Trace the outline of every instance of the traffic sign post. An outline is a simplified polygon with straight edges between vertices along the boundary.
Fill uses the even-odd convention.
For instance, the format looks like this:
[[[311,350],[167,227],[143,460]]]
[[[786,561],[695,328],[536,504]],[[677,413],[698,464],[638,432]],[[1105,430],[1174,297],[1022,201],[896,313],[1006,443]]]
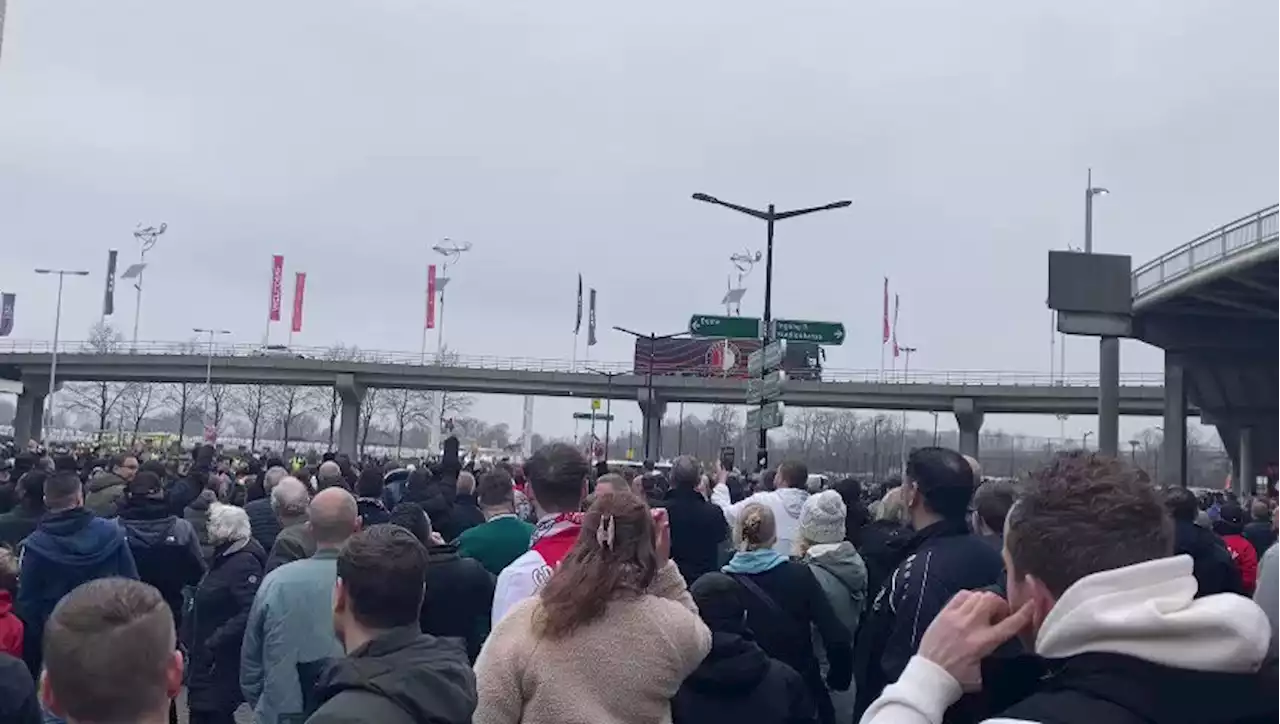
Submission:
[[[846,335],[845,324],[838,322],[830,322],[776,319],[771,321],[770,338],[775,339],[809,342],[815,342],[819,344],[837,346],[842,345]]]
[[[752,353],[748,357],[748,377],[761,378],[765,372],[779,368],[782,364],[786,353],[786,340],[777,340]]]
[[[689,327],[689,334],[694,337],[713,338],[759,339],[761,330],[760,318],[748,317],[732,317],[728,316],[695,314],[690,318]]]
[[[780,369],[764,376],[760,379],[747,379],[747,405],[757,405],[767,401],[777,400],[781,397],[787,377],[785,372]]]
[[[769,430],[783,426],[785,422],[785,403],[781,401],[775,401],[762,405],[761,407],[748,410],[747,415],[747,425],[749,429]]]

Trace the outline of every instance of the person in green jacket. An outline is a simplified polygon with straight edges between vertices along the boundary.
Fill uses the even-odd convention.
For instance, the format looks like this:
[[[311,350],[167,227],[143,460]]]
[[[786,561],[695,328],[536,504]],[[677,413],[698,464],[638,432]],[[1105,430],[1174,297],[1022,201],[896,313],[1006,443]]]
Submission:
[[[534,527],[516,516],[513,481],[509,473],[500,467],[481,475],[477,488],[478,500],[487,522],[463,532],[456,541],[459,555],[476,559],[492,574],[496,576],[510,563],[528,551]]]

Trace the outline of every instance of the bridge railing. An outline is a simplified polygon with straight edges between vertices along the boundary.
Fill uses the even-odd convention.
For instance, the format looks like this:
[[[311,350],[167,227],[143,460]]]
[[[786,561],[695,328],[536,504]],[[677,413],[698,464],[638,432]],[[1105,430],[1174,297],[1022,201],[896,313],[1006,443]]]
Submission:
[[[123,355],[190,356],[222,358],[295,359],[330,361],[353,361],[388,364],[458,367],[477,369],[538,372],[632,374],[631,362],[577,361],[545,358],[447,354],[443,355],[367,350],[355,348],[294,346],[287,349],[264,348],[254,344],[200,344],[189,342],[140,342],[136,345],[126,343],[105,348],[88,342],[68,341],[58,343],[58,356],[119,354]],[[898,384],[970,385],[975,386],[1007,385],[1049,387],[1090,387],[1098,384],[1097,374],[1085,373],[1050,376],[1041,372],[994,370],[912,370],[908,373],[870,369],[844,369],[822,368],[822,381]],[[13,353],[50,354],[54,346],[48,341],[0,340],[0,354]],[[1160,373],[1137,373],[1121,375],[1121,384],[1131,386],[1157,386],[1164,383]],[[702,374],[686,365],[666,370],[655,364],[654,375],[663,376],[717,377],[717,374]]]
[[[1217,262],[1249,249],[1276,239],[1278,231],[1278,205],[1273,205],[1217,228],[1139,267],[1132,275],[1133,295],[1137,297],[1203,267]]]

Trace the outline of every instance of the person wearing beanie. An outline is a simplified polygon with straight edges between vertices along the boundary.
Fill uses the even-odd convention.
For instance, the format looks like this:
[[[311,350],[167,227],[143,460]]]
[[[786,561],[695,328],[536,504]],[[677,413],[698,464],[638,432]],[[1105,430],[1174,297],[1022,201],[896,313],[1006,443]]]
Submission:
[[[770,656],[756,644],[746,623],[746,612],[741,585],[730,577],[718,572],[710,572],[699,577],[690,590],[700,616],[712,633],[711,650],[696,670],[685,679],[672,701],[672,724],[700,724],[704,722],[757,722],[761,724],[797,724],[815,721],[816,712],[803,679],[792,667]]]
[[[799,533],[794,552],[796,558],[809,567],[839,620],[855,638],[867,595],[867,569],[859,553],[845,538],[846,505],[840,494],[832,489],[810,496],[805,502],[800,513]],[[846,691],[828,690],[837,722],[852,721],[856,702],[855,689],[851,686]],[[814,649],[824,681],[830,669],[822,647],[815,638]]]

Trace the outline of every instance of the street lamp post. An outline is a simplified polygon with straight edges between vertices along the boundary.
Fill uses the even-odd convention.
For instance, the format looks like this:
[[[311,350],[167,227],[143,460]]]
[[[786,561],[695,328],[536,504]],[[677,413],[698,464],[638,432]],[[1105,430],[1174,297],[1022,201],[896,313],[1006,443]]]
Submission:
[[[610,439],[612,415],[611,416],[612,386],[613,378],[623,373],[615,372],[608,372],[593,368],[587,367],[587,371],[605,376],[606,380],[605,441],[604,440],[605,458],[608,461],[609,453]]]
[[[653,384],[653,370],[657,341],[684,336],[685,331],[663,335],[658,335],[651,333],[647,335],[617,326],[613,326],[614,330],[648,341],[647,359],[645,380],[646,404],[642,412],[642,443],[646,460],[655,460],[661,449],[661,418],[658,419],[657,434],[653,434],[653,426],[650,414],[655,402]]]
[[[1119,402],[1120,342],[1118,337],[1102,336],[1099,343],[1099,387],[1098,442],[1099,451],[1104,455],[1117,456],[1119,445]],[[1095,196],[1108,195],[1108,189],[1093,185],[1091,173],[1089,168],[1085,193],[1085,230],[1084,253],[1093,254],[1093,201]]]
[[[939,441],[938,423],[939,417],[939,411],[930,411],[930,413],[933,417],[934,422],[933,431],[933,446],[937,448]]]
[[[205,390],[206,394],[205,406],[206,424],[208,429],[210,421],[209,417],[211,404],[213,399],[212,386],[212,361],[214,354],[214,344],[215,336],[228,335],[232,333],[228,330],[220,329],[193,328],[193,333],[207,335],[206,386]]]
[[[439,244],[433,246],[432,250],[446,258],[440,275],[436,280],[436,287],[440,296],[439,313],[436,320],[437,336],[436,365],[442,364],[443,344],[443,323],[445,296],[445,289],[450,280],[447,275],[449,268],[460,260],[462,254],[470,250],[473,245],[469,242],[454,242],[446,236]],[[434,422],[428,429],[429,437],[428,441],[430,450],[434,451],[443,424],[445,412],[445,401],[443,392],[437,390],[436,395],[437,399],[433,413],[438,409],[438,414],[433,414]],[[425,356],[426,332],[424,324],[423,341],[423,358]]]
[[[853,203],[849,200],[842,200],[820,206],[777,212],[774,204],[770,204],[766,211],[758,210],[724,201],[704,193],[694,193],[691,197],[695,200],[725,207],[766,222],[765,283],[765,293],[763,317],[762,346],[766,346],[771,342],[770,331],[772,315],[773,238],[775,222],[808,214],[848,207]],[[757,468],[762,471],[767,465],[767,432],[762,426],[758,434]]]
[[[48,392],[46,396],[44,413],[47,417],[46,424],[50,434],[52,430],[54,410],[54,397],[56,389],[56,377],[61,314],[61,306],[64,283],[64,277],[68,275],[77,276],[87,276],[90,272],[82,270],[73,270],[38,268],[34,272],[41,275],[57,274],[58,284],[55,312],[55,325],[51,355]]]
[[[906,435],[906,410],[901,411],[900,426],[900,462],[901,470],[905,473],[907,456]],[[903,372],[903,384],[909,384],[909,370],[910,360],[912,353],[916,352],[918,348],[912,347],[900,346],[899,350],[905,354],[905,358]]]
[[[1088,449],[1088,438],[1093,435],[1093,431],[1086,431],[1082,433],[1082,448],[1087,451]]]
[[[136,277],[135,288],[136,292],[135,301],[135,316],[133,328],[131,351],[136,352],[139,333],[143,276],[145,268],[145,254],[154,247],[158,240],[167,230],[167,223],[161,223],[158,227],[154,226],[142,227],[136,229],[133,234],[140,244],[140,252],[139,263],[128,268],[122,278]]]

